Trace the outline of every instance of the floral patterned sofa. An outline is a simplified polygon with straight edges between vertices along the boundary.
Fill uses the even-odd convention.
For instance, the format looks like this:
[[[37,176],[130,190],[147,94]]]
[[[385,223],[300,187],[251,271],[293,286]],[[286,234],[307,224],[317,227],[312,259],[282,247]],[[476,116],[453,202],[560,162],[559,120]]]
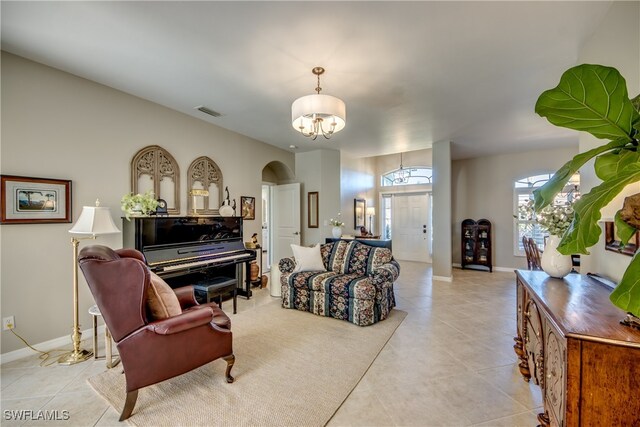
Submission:
[[[394,281],[399,277],[400,266],[393,258],[391,250],[385,248],[369,246],[356,241],[347,241],[342,240],[321,245],[320,251],[326,271],[306,271],[293,273],[296,261],[292,258],[284,258],[278,263],[281,274],[282,306],[349,321],[360,326],[370,325],[387,318],[395,303],[393,288]]]

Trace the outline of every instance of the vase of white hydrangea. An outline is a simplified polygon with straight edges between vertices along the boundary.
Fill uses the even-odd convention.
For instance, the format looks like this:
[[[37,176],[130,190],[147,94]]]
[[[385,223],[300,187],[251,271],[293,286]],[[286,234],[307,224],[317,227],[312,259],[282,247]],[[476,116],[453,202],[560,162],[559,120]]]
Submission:
[[[332,230],[332,234],[334,238],[340,238],[342,235],[342,227],[344,226],[344,222],[342,222],[340,217],[341,213],[338,213],[337,219],[333,219],[333,218],[330,219],[330,223],[333,227]]]
[[[541,256],[541,267],[549,276],[557,278],[562,278],[570,272],[572,268],[572,261],[570,255],[564,255],[558,252],[557,248],[561,240],[561,236],[550,235],[547,239],[544,251]]]
[[[549,276],[557,278],[562,278],[568,274],[572,269],[572,260],[570,255],[561,254],[557,249],[563,236],[568,229],[573,219],[574,214],[572,204],[564,205],[549,205],[537,214],[537,220],[541,227],[547,230],[550,234],[546,241],[545,248],[541,257],[541,267]]]

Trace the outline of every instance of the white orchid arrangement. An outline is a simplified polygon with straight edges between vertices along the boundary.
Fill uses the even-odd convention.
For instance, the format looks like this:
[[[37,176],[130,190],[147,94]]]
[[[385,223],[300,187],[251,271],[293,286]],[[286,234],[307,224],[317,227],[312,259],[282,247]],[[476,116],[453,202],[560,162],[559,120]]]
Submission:
[[[331,218],[330,221],[329,221],[332,226],[337,227],[342,227],[346,224],[343,222],[342,222],[340,217],[342,213],[338,213],[337,218],[338,219],[335,219]]]

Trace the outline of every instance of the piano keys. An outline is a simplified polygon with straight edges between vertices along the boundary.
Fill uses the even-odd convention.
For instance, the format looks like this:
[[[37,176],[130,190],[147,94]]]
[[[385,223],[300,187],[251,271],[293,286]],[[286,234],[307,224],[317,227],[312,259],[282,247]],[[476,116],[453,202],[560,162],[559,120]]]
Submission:
[[[232,262],[232,264],[247,258],[251,258],[251,254],[239,254],[235,255],[223,256],[211,259],[209,258],[188,262],[184,262],[175,264],[171,264],[161,268],[160,273],[167,272],[185,270],[189,269],[190,270],[204,268],[215,265],[216,266],[220,266],[224,263]]]
[[[255,251],[244,249],[241,217],[142,217],[123,221],[123,231],[124,247],[132,247],[144,253],[149,268],[174,287],[197,283],[215,277],[231,277],[237,280],[238,294],[250,298],[252,293],[249,272],[249,263],[257,258]]]

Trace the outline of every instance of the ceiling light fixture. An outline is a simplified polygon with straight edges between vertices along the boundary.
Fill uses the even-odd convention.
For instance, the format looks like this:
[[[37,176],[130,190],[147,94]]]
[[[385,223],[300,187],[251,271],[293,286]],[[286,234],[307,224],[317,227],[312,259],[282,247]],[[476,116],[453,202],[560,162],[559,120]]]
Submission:
[[[398,184],[407,183],[409,179],[410,177],[411,179],[411,170],[409,169],[404,169],[403,166],[402,153],[400,153],[400,168],[393,172],[394,177],[393,179],[393,183]]]
[[[317,81],[316,94],[301,97],[294,101],[292,105],[292,124],[293,128],[301,133],[305,136],[314,140],[320,135],[327,139],[344,128],[346,123],[346,109],[345,104],[341,99],[328,95],[321,95],[320,76],[326,71],[321,67],[314,67],[311,72],[317,76]]]

